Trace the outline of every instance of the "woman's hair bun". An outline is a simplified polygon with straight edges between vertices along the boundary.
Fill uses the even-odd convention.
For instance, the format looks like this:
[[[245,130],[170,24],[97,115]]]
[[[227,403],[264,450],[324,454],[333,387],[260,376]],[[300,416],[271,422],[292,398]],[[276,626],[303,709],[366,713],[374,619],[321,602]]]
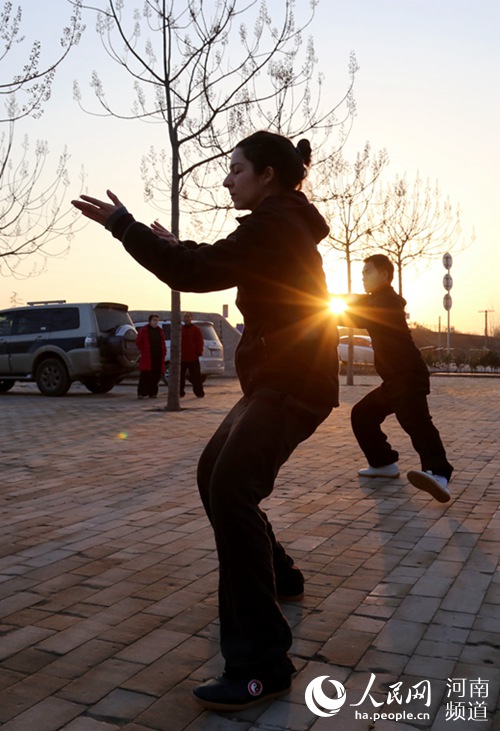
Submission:
[[[312,151],[310,143],[308,139],[302,138],[298,143],[296,148],[305,166],[308,167],[311,163],[312,155]]]

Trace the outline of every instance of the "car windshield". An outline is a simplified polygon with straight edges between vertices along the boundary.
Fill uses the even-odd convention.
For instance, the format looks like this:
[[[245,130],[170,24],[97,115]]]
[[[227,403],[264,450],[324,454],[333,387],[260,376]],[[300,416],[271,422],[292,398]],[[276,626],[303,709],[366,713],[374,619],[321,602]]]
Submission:
[[[118,327],[122,325],[133,325],[127,310],[121,308],[109,306],[99,306],[95,308],[95,312],[100,332],[113,332]]]

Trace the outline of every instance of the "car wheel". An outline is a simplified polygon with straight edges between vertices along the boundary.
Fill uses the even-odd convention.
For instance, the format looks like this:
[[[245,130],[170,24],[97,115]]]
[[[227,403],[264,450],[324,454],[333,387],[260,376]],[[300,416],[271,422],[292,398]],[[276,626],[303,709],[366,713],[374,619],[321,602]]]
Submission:
[[[15,385],[15,381],[13,380],[0,380],[0,393],[4,393],[10,391],[13,387]]]
[[[62,396],[68,392],[70,385],[70,380],[68,372],[63,362],[56,358],[48,358],[40,363],[36,369],[35,378],[39,391],[46,396]]]
[[[83,385],[91,392],[97,394],[101,394],[109,392],[113,389],[117,382],[115,378],[113,378],[102,376],[104,377],[94,377],[83,379],[82,380]]]

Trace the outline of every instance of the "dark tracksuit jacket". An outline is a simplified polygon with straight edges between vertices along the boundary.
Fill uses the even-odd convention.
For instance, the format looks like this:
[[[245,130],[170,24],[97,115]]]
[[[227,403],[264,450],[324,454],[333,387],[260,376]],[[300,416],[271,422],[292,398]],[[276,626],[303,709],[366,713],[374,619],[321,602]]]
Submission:
[[[268,197],[249,215],[239,218],[239,227],[227,237],[211,245],[186,241],[176,246],[160,238],[148,227],[135,221],[125,208],[115,212],[106,225],[138,262],[176,291],[207,292],[237,287],[238,291],[236,303],[244,318],[244,331],[235,355],[236,368],[244,394],[249,395],[257,386],[275,388],[308,400],[318,400],[331,406],[338,406],[337,332],[328,314],[328,295],[321,258],[316,245],[329,233],[325,220],[301,192],[295,191],[279,196]]]
[[[115,212],[106,225],[135,259],[172,288],[181,291],[206,292],[237,287],[237,305],[244,317],[244,331],[235,354],[235,363],[244,396],[228,414],[202,453],[198,468],[198,485],[203,504],[214,529],[220,568],[219,599],[221,650],[226,662],[225,672],[234,676],[259,677],[263,673],[290,675],[292,663],[286,655],[292,640],[291,632],[276,600],[276,580],[288,570],[292,562],[274,536],[273,529],[259,503],[272,492],[276,474],[298,444],[310,436],[338,402],[338,336],[329,312],[326,282],[317,245],[329,233],[325,220],[300,191],[265,198],[251,214],[240,218],[237,230],[212,245],[184,242],[175,245],[164,241],[122,209]]]
[[[427,367],[413,340],[407,322],[405,312],[406,300],[396,293],[392,286],[388,285],[371,294],[352,296],[348,312],[343,319],[344,323],[354,327],[366,329],[370,335],[374,354],[374,366],[383,381],[385,389],[395,392],[411,383],[411,388],[429,394],[429,375]]]

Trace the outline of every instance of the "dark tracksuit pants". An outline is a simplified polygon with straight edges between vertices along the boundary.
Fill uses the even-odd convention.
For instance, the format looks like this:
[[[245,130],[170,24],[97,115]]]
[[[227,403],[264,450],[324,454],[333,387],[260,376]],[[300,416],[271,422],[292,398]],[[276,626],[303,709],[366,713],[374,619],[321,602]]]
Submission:
[[[429,470],[450,480],[453,469],[448,460],[438,431],[433,423],[428,407],[426,391],[411,385],[405,386],[401,384],[394,388],[384,384],[369,393],[352,408],[351,421],[354,434],[369,464],[374,467],[380,467],[396,462],[399,456],[389,443],[381,425],[388,415],[394,414],[402,428],[410,437],[413,447],[420,457],[422,470]]]
[[[180,394],[181,396],[185,395],[186,376],[188,372],[193,388],[193,393],[198,397],[204,396],[203,382],[202,379],[199,358],[194,361],[181,361],[180,378]]]
[[[158,393],[158,385],[162,375],[162,368],[161,363],[156,363],[152,369],[147,371],[143,370],[140,371],[138,386],[138,395],[145,397],[155,397]]]
[[[250,397],[243,397],[232,409],[210,440],[199,461],[198,482],[201,498],[213,528],[219,560],[219,599],[221,650],[226,662],[225,672],[235,678],[256,673],[290,673],[292,665],[286,655],[292,641],[291,630],[277,603],[275,577],[280,571],[286,571],[292,562],[276,539],[266,514],[258,504],[271,494],[278,471],[300,442],[308,438],[332,410],[321,406],[312,406],[279,391],[267,388],[258,390]]]

